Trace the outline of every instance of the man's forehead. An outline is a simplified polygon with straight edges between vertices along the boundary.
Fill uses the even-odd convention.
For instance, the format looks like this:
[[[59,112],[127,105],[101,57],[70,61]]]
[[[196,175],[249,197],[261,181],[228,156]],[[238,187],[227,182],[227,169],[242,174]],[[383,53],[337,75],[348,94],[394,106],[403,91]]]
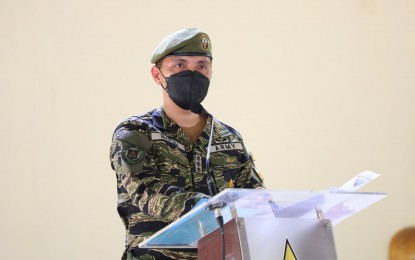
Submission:
[[[174,62],[178,61],[187,62],[208,63],[211,63],[211,58],[206,56],[189,56],[173,55],[169,55],[171,56],[166,56],[163,60],[167,62]]]

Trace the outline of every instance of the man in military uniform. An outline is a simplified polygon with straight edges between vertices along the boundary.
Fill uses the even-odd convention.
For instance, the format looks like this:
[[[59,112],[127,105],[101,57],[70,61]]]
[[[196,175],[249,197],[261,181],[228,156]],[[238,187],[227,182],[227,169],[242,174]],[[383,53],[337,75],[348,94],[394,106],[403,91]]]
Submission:
[[[256,188],[265,186],[256,170],[252,159],[247,150],[239,133],[234,129],[216,119],[204,109],[201,104],[207,93],[212,73],[212,46],[208,35],[199,29],[189,28],[172,33],[162,40],[153,53],[151,61],[154,65],[151,70],[155,83],[163,88],[163,106],[140,116],[133,116],[120,123],[114,132],[110,153],[111,165],[117,175],[118,212],[126,227],[126,247],[122,259],[197,259],[197,250],[143,249],[138,247],[139,243],[189,211],[203,198],[209,198],[209,191],[207,185],[207,168],[211,170],[216,188],[219,192],[227,188]],[[208,150],[209,138],[211,144]],[[206,157],[211,158],[207,163]]]

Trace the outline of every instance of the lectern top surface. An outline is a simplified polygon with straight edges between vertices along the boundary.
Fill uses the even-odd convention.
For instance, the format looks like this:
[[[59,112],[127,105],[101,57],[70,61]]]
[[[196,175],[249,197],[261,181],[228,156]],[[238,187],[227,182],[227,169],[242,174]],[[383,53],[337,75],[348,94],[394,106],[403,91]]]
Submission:
[[[169,225],[141,243],[139,247],[148,248],[196,248],[198,240],[206,234],[210,233],[218,227],[213,211],[208,209],[214,207],[221,206],[221,210],[225,223],[235,216],[239,217],[248,218],[252,217],[263,218],[301,218],[312,219],[321,218],[328,219],[335,225],[385,197],[386,193],[331,191],[304,191],[253,189],[226,189],[215,196],[208,201],[196,207],[179,219],[173,222]]]

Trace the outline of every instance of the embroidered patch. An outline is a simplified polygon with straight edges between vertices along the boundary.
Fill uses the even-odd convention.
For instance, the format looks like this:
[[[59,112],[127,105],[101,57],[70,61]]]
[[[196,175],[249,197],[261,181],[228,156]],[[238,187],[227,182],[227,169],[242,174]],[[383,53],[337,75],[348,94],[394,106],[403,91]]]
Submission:
[[[124,161],[130,164],[136,164],[140,162],[144,159],[144,151],[141,147],[137,146],[129,145],[124,148],[122,152],[122,157]]]
[[[237,157],[235,156],[231,156],[226,158],[226,163],[236,163],[237,161]]]
[[[242,143],[238,142],[234,143],[228,143],[212,145],[211,148],[211,152],[217,152],[229,150],[243,150],[243,146]]]
[[[152,132],[151,135],[151,140],[163,140],[168,142],[172,144],[177,146],[180,150],[185,151],[185,146],[177,141],[172,139],[161,133],[156,132]]]

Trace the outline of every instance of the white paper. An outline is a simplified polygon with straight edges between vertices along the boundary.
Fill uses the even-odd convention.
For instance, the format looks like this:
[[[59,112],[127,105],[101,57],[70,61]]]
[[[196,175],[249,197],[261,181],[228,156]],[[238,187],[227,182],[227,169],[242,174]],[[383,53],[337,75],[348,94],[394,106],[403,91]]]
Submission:
[[[368,183],[369,183],[381,175],[371,171],[363,171],[354,177],[339,188],[339,190],[348,191],[355,191],[359,189]]]

